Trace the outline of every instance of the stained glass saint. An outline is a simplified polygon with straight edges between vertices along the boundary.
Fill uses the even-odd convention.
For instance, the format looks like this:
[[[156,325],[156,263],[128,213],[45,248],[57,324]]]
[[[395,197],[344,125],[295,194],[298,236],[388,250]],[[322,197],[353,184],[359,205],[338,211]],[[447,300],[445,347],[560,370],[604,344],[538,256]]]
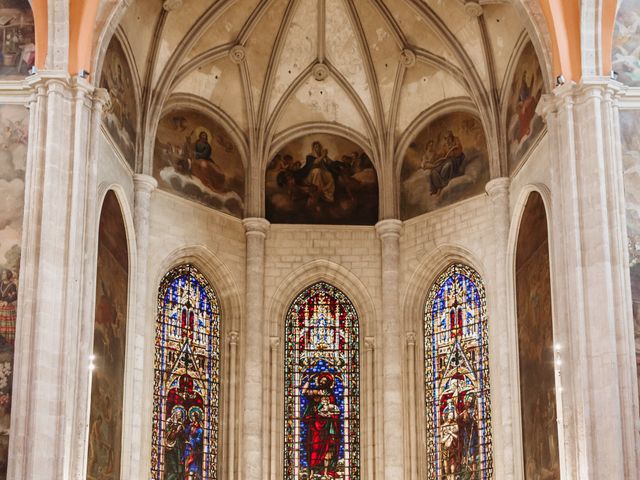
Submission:
[[[427,433],[427,478],[435,480],[483,480],[492,478],[492,463],[486,309],[484,289],[478,274],[467,265],[453,264],[439,277],[429,292],[425,310],[425,378]]]
[[[217,480],[219,385],[220,353],[220,310],[216,295],[204,277],[192,265],[184,265],[173,270],[164,277],[159,290],[156,330],[152,462],[151,472],[153,480]]]
[[[352,304],[343,292],[322,281],[311,286],[297,296],[287,314],[285,332],[285,480],[311,480],[339,478],[356,480],[360,478],[359,421],[359,343],[358,316]]]

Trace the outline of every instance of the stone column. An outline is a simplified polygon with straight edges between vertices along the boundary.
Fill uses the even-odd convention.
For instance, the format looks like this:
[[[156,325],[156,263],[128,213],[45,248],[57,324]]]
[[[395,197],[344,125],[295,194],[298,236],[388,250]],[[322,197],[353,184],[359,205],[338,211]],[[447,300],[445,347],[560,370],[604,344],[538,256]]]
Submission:
[[[149,282],[147,268],[149,261],[148,245],[149,239],[151,194],[157,187],[157,182],[152,176],[141,174],[134,174],[134,225],[136,241],[135,283],[134,292],[136,296],[135,307],[133,311],[133,317],[127,320],[134,323],[134,340],[127,342],[134,347],[134,353],[131,357],[134,361],[131,370],[132,380],[130,384],[132,394],[126,396],[134,402],[146,396],[145,381],[145,351],[155,348],[153,344],[149,344],[147,340],[147,331],[149,323],[155,319],[156,311],[150,312],[147,309],[149,305],[148,297],[154,293],[148,291]],[[131,416],[131,425],[123,424],[123,430],[130,430],[131,445],[129,451],[123,444],[123,457],[130,456],[123,463],[123,473],[128,471],[131,478],[148,473],[148,465],[143,465],[142,458],[142,452],[150,447],[141,443],[148,433],[141,430],[146,421],[153,414],[150,410],[142,408],[135,408]]]
[[[585,78],[578,84],[565,84],[543,99],[538,109],[548,123],[552,180],[552,197],[550,243],[554,320],[554,334],[558,348],[556,358],[563,389],[558,415],[560,426],[560,450],[563,478],[639,478],[638,461],[640,446],[636,424],[638,410],[633,349],[633,325],[627,266],[621,153],[617,117],[618,84],[606,78]]]
[[[264,480],[263,471],[268,450],[262,448],[267,445],[264,438],[265,424],[264,398],[266,385],[262,382],[268,373],[265,350],[264,288],[265,248],[266,234],[270,224],[266,219],[256,217],[243,219],[246,235],[246,318],[244,326],[247,333],[244,337],[244,384],[242,433],[241,472],[240,477],[249,480]]]
[[[383,341],[382,361],[383,365],[383,378],[382,382],[383,398],[384,466],[385,478],[401,479],[405,478],[404,465],[405,461],[404,448],[405,443],[403,432],[404,419],[403,414],[402,376],[403,372],[402,365],[403,352],[401,319],[398,313],[399,307],[399,293],[398,289],[399,277],[400,247],[399,240],[403,222],[393,219],[379,221],[376,225],[376,230],[381,241],[382,277],[382,320],[381,330]]]
[[[89,368],[94,317],[96,237],[97,233],[96,190],[97,164],[92,146],[96,144],[103,104],[106,98],[103,90],[96,89],[83,79],[73,79],[64,74],[33,75],[28,80],[35,92],[31,102],[30,138],[25,179],[25,213],[23,225],[22,258],[18,312],[13,405],[8,478],[17,479],[83,478],[83,463],[88,418]]]
[[[365,373],[366,383],[362,386],[361,390],[364,394],[363,402],[366,409],[366,453],[363,464],[364,468],[363,470],[368,480],[372,480],[376,477],[375,458],[375,401],[374,397],[376,392],[375,385],[374,365],[375,341],[375,337],[365,337],[364,342],[364,354],[363,358],[365,366],[364,373]]]
[[[271,337],[270,342],[270,383],[269,387],[270,397],[269,401],[270,407],[270,415],[269,413],[270,423],[269,427],[270,433],[269,441],[270,449],[269,451],[270,465],[269,479],[276,480],[279,475],[278,469],[280,453],[278,438],[278,428],[277,424],[278,414],[278,373],[280,366],[280,352],[279,354],[280,341],[280,337]]]
[[[513,479],[515,474],[514,461],[513,414],[520,414],[514,410],[513,399],[513,389],[519,389],[509,353],[518,347],[512,340],[518,338],[514,329],[516,320],[509,318],[507,306],[509,302],[507,295],[507,264],[508,242],[510,219],[509,196],[510,179],[506,176],[489,180],[485,188],[491,202],[494,231],[494,261],[486,266],[491,270],[492,281],[487,282],[488,290],[487,307],[489,321],[490,383],[492,403],[492,431],[494,458],[494,470],[495,478]]]
[[[416,427],[420,423],[412,420],[418,418],[419,413],[417,412],[416,405],[418,401],[418,396],[416,389],[416,368],[415,370],[416,358],[415,348],[416,344],[416,336],[414,332],[407,332],[405,336],[406,343],[407,359],[408,397],[409,395],[408,410],[408,416],[409,420],[408,424],[409,434],[409,473],[408,478],[411,480],[418,480],[418,474],[417,469],[418,465],[417,442],[417,432]],[[422,398],[422,393],[419,397]]]
[[[237,354],[238,332],[233,331],[229,333],[229,361],[230,365],[229,372],[229,404],[228,422],[228,446],[227,463],[226,467],[228,480],[233,480],[237,476],[236,465],[236,443],[237,417],[236,400],[237,378]]]

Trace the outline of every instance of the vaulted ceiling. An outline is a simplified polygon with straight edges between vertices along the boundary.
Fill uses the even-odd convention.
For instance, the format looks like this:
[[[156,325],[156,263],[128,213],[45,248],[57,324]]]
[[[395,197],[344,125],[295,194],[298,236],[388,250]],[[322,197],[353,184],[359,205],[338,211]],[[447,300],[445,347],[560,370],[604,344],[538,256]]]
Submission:
[[[395,163],[403,136],[419,127],[420,121],[442,109],[459,108],[476,112],[482,121],[490,148],[493,177],[504,170],[504,109],[515,60],[527,37],[522,21],[509,1],[417,0],[177,0],[136,0],[127,8],[117,32],[134,67],[142,115],[140,126],[145,133],[143,145],[139,149],[143,169],[148,169],[153,153],[153,138],[158,119],[171,100],[208,104],[242,137],[251,158],[267,158],[277,142],[311,126],[339,129],[366,144],[379,163]]]

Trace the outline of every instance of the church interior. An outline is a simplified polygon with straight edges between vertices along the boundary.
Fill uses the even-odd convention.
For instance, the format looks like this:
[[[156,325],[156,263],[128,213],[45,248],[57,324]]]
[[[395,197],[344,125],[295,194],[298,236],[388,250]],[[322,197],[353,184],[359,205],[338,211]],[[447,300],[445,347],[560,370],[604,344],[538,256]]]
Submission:
[[[0,479],[177,480],[567,480],[640,479],[640,0],[2,0],[0,12]]]

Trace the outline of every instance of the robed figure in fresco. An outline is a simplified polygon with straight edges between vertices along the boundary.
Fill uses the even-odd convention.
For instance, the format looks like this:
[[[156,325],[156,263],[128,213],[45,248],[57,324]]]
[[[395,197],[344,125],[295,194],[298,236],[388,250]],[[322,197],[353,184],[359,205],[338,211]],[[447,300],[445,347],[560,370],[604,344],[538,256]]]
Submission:
[[[432,195],[436,195],[449,184],[449,181],[464,174],[464,166],[465,156],[460,139],[449,130],[443,140],[438,150],[433,140],[429,141],[426,146],[422,161],[421,168],[425,170],[430,170],[430,190]]]
[[[337,470],[340,446],[340,412],[333,390],[335,380],[332,374],[324,372],[315,377],[315,388],[312,388],[312,379],[307,379],[301,390],[302,395],[308,400],[302,416],[303,425],[307,426],[306,448],[310,473],[319,473],[324,477],[335,478],[339,476]]]

